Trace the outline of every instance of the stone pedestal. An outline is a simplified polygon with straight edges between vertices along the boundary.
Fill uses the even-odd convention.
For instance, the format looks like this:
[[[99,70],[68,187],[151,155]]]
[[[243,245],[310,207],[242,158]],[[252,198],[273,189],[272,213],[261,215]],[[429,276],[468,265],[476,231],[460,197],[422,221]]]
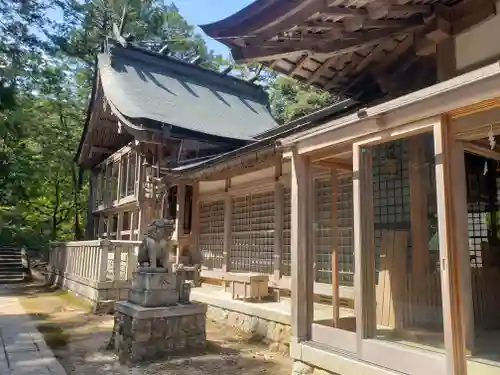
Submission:
[[[189,303],[189,296],[190,286],[185,283],[181,273],[173,273],[167,269],[139,268],[133,278],[128,301],[118,301],[115,305],[114,347],[122,364],[134,364],[140,362],[166,358],[170,355],[184,351],[199,350],[205,346],[206,340],[205,320],[206,316],[206,305],[198,303]]]

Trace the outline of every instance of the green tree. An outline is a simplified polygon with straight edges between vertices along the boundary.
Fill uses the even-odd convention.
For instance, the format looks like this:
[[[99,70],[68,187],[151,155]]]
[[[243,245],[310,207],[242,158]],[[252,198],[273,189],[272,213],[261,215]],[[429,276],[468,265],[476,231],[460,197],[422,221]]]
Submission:
[[[287,76],[280,76],[272,82],[269,88],[271,107],[274,117],[281,123],[288,122],[308,114],[333,103],[340,98],[327,92],[299,82]]]

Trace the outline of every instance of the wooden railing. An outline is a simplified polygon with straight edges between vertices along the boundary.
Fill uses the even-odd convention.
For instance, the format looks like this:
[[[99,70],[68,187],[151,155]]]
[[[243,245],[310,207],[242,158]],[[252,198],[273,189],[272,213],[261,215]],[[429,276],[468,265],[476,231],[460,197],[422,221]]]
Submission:
[[[137,262],[137,253],[140,242],[134,241],[108,240],[103,240],[64,242],[57,242],[52,244],[52,249],[49,256],[49,271],[90,286],[95,286],[105,283],[127,282],[131,280],[133,271],[135,271]]]

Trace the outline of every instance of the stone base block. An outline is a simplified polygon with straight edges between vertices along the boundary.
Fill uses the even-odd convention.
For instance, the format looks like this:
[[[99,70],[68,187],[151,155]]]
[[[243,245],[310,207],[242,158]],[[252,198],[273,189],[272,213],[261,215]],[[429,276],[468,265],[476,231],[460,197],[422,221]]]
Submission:
[[[179,298],[176,291],[171,291],[169,292],[161,290],[144,290],[144,291],[132,289],[129,292],[128,299],[131,303],[146,307],[172,306],[177,304]]]
[[[206,344],[206,331],[205,327],[206,313],[206,305],[198,303],[165,307],[150,308],[136,305],[125,301],[119,301],[115,306],[114,347],[118,355],[119,362],[123,364],[133,364],[145,361],[150,361],[163,359],[173,354],[202,349]]]
[[[134,273],[132,280],[131,288],[137,290],[158,290],[175,291],[178,281],[178,276],[173,273],[161,272],[157,272],[147,271],[143,269],[143,270]]]

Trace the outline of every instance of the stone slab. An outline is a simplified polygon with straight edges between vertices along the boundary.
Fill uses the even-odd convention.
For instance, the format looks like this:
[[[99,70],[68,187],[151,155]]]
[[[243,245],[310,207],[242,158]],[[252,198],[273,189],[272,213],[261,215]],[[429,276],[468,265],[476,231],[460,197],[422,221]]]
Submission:
[[[207,306],[202,303],[193,302],[188,304],[179,304],[174,306],[160,307],[146,307],[135,304],[128,301],[119,301],[115,303],[115,311],[119,312],[137,319],[167,318],[169,317],[201,314],[205,314],[207,310]]]
[[[173,306],[177,304],[179,297],[177,291],[149,290],[139,291],[131,289],[128,295],[128,301],[134,304],[139,305],[145,307],[158,307]]]
[[[15,297],[0,294],[0,325],[0,375],[66,375],[66,373],[60,364],[54,357],[52,352],[48,347],[43,339],[43,337],[36,328],[35,324],[26,314],[23,308]]]
[[[135,272],[132,281],[131,289],[139,291],[144,290],[155,290],[176,291],[176,287],[178,282],[178,275],[171,273],[145,272]]]

